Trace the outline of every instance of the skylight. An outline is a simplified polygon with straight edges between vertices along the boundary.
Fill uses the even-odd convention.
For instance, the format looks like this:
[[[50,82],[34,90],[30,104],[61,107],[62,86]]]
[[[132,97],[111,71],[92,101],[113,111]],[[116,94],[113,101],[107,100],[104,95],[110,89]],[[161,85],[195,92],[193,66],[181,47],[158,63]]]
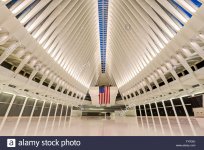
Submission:
[[[98,8],[99,20],[99,24],[100,40],[100,47],[101,63],[101,69],[102,73],[105,73],[106,67],[106,51],[107,35],[107,29],[108,13],[108,0],[98,0]]]

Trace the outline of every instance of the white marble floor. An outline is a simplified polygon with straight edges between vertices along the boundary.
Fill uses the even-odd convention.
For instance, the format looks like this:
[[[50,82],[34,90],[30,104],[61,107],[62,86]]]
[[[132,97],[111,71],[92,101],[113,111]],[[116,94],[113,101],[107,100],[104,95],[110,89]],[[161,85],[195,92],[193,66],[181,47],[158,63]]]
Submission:
[[[203,136],[204,134],[204,123],[196,120],[198,119],[192,118],[191,117],[189,121],[186,117],[179,117],[177,121],[175,117],[169,117],[168,121],[166,117],[161,117],[160,121],[158,117],[151,118],[153,117],[119,117],[114,118],[92,117],[70,117],[72,118],[56,117],[54,120],[54,117],[47,118],[43,116],[39,122],[39,118],[35,117],[32,118],[29,124],[29,118],[21,118],[18,124],[17,122],[17,118],[11,117],[6,120],[0,134],[1,136],[5,135],[6,136],[14,135],[18,136],[27,135],[34,136],[32,135],[44,136],[42,135],[49,136],[160,136],[171,135],[178,136],[183,135],[188,136],[192,135]],[[1,124],[2,119],[1,117],[0,122]]]

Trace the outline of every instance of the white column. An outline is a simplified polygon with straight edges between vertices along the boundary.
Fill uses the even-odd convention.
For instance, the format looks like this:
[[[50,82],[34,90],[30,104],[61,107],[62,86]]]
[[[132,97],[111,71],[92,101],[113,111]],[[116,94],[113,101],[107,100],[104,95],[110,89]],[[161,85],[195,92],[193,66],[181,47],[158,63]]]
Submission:
[[[71,108],[70,116],[69,125],[69,129],[71,126],[72,116],[71,118],[72,114],[73,105]]]
[[[137,127],[139,127],[138,120],[138,118],[136,106],[135,105],[136,117],[136,123]]]
[[[29,84],[37,73],[38,71],[37,70],[33,70],[31,73],[31,76],[30,74],[29,78],[23,86],[22,90],[23,89],[26,89]]]
[[[43,134],[44,135],[46,130],[49,118],[52,106],[53,102],[51,102],[49,108],[48,113],[45,124]]]
[[[66,108],[66,112],[64,120],[64,127],[65,129],[67,119],[67,115],[68,109],[69,108],[67,104]]]
[[[0,125],[0,133],[4,125],[9,113],[14,101],[16,97],[16,95],[13,95],[13,96],[9,105],[6,112]]]
[[[150,103],[149,106],[152,119],[154,130],[156,134],[157,129],[156,131],[156,128],[154,118],[152,108]]]
[[[38,100],[36,98],[32,109],[31,114],[29,118],[28,123],[25,130],[24,136],[26,136],[31,122],[33,115],[36,105],[36,104]]]
[[[15,42],[13,43],[8,47],[7,47],[3,53],[1,54],[0,59],[0,65],[5,59],[6,61],[7,56],[8,58],[10,54],[12,54],[15,49],[21,45],[20,43]]]
[[[174,112],[175,116],[179,129],[182,136],[184,135],[183,131],[181,127],[180,121],[179,121],[177,113],[174,105],[172,99],[170,99],[170,100],[172,107],[172,108]]]
[[[157,112],[160,124],[162,132],[163,136],[164,134],[164,129],[161,119],[160,114],[157,103],[155,102]]]
[[[148,130],[150,130],[148,117],[147,114],[147,112],[145,104],[142,106],[144,106],[145,114],[147,124]]]
[[[182,104],[184,110],[189,123],[192,131],[193,135],[196,136],[196,132],[193,125],[188,113],[188,112],[182,98],[180,98],[180,100]]]
[[[44,111],[45,101],[43,101],[42,109],[41,110],[39,118],[37,124],[34,134],[35,135],[36,135],[39,127],[39,125],[42,117],[43,109]]]
[[[58,129],[59,129],[61,122],[62,115],[64,106],[64,104],[63,104],[61,109],[59,122],[58,125]]]
[[[52,124],[51,131],[52,133],[53,131],[55,122],[57,111],[59,105],[58,102],[55,110],[54,117]]]
[[[164,101],[162,101],[163,109],[164,107],[165,114],[167,121],[170,131],[171,135],[173,135],[173,132],[170,122],[166,108],[165,103],[164,105]]]
[[[140,115],[141,122],[143,130],[144,130],[143,118],[142,117],[141,105],[139,105]]]
[[[28,97],[25,98],[25,99],[22,107],[19,115],[16,123],[14,128],[12,132],[12,135],[15,135],[17,127],[18,127],[19,123],[23,113],[26,103],[28,99]]]

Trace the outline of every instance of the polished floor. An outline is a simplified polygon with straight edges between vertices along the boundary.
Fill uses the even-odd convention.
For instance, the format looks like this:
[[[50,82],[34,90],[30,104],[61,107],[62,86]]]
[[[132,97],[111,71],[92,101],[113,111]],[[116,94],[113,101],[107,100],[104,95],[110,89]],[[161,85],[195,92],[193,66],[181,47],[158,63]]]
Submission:
[[[24,135],[51,136],[172,136],[170,135],[177,136],[192,136],[190,135],[203,136],[204,134],[204,123],[203,118],[192,118],[180,117],[177,119],[174,117],[165,118],[167,117],[153,117],[155,118],[149,117],[117,117],[113,118],[107,117],[108,118],[100,117],[73,117],[69,118],[61,117],[55,117],[57,118],[51,117],[50,118],[42,117],[41,119],[33,117],[32,119],[26,118],[22,118],[18,120],[18,118],[11,117],[7,118],[0,133],[1,136],[5,135],[8,136],[13,135],[20,136]],[[1,123],[3,118],[1,118],[0,123]]]

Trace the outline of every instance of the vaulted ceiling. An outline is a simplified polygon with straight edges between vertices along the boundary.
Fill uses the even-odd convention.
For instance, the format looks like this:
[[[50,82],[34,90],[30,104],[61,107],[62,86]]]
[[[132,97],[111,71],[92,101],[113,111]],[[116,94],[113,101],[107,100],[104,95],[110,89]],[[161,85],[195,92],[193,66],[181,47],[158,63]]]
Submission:
[[[172,0],[111,0],[110,3],[109,21],[108,36],[108,44],[109,60],[111,63],[112,73],[117,84],[120,89],[122,87],[129,82],[141,72],[164,48],[174,37],[180,30],[190,18],[185,13],[178,9],[178,3],[189,12],[193,14],[198,9],[194,6],[191,6],[188,2],[183,0],[179,0],[176,2]]]
[[[11,1],[5,1],[8,5],[7,5],[11,11],[17,18],[24,27],[42,47],[47,53],[64,71],[75,79],[88,89],[98,69],[99,62],[97,61],[100,57],[99,56],[99,45],[98,22],[98,15],[97,2],[90,0],[34,0],[24,0],[26,1],[19,0],[14,5],[8,3]]]

